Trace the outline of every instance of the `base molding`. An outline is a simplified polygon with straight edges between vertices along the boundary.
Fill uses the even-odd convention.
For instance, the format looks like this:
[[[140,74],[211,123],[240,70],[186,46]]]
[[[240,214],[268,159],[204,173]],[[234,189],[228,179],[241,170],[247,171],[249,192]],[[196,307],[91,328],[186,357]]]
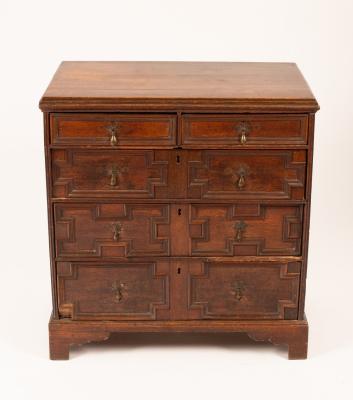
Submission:
[[[252,339],[256,341],[268,341],[276,345],[288,345],[288,359],[307,359],[308,335],[308,323],[306,319],[302,320],[278,320],[256,321],[221,321],[217,320],[167,321],[75,321],[67,319],[57,319],[51,318],[49,324],[49,334],[50,356],[51,360],[65,360],[69,359],[70,346],[106,340],[109,338],[111,333],[115,333],[138,332],[142,333],[161,332],[173,332],[177,333],[188,332],[200,333],[201,332],[245,333]]]

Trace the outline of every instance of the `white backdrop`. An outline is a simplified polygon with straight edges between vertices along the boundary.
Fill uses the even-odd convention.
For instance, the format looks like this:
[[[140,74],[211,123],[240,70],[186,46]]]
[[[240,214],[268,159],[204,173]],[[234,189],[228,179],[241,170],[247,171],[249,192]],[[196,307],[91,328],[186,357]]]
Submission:
[[[353,171],[353,116],[351,106],[353,87],[353,2],[349,0],[228,0],[177,0],[120,1],[64,0],[0,0],[0,161],[1,205],[0,232],[1,254],[0,285],[0,396],[5,399],[77,399],[117,398],[125,399],[238,398],[260,397],[296,399],[303,395],[322,399],[353,398],[352,370],[353,344],[352,301],[353,269],[352,261],[353,233],[352,181]],[[70,362],[52,362],[48,360],[47,324],[51,308],[42,127],[42,117],[37,103],[61,60],[176,60],[217,61],[294,61],[300,66],[322,108],[317,115],[312,204],[311,232],[306,311],[310,325],[309,359],[305,361],[286,361],[286,352],[271,345],[219,336],[212,345],[211,337],[154,337],[124,336],[113,344],[91,344],[73,352]]]

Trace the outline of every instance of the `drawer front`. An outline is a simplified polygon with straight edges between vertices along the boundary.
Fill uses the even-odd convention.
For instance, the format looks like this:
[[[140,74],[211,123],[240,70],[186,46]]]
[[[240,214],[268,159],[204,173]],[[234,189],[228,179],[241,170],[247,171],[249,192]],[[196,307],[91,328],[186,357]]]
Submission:
[[[53,197],[62,198],[106,197],[111,198],[160,198],[166,197],[167,180],[168,176],[168,151],[138,150],[91,150],[69,149],[54,149],[52,153],[52,188]]]
[[[99,113],[81,114],[69,114],[62,113],[51,115],[50,123],[51,143],[59,145],[97,145],[117,147],[124,146],[140,147],[145,146],[174,146],[176,143],[176,116],[172,115],[134,114],[103,114]]]
[[[182,143],[186,145],[199,145],[207,147],[218,146],[226,146],[277,145],[303,145],[307,144],[308,119],[307,115],[215,115],[193,114],[185,114],[182,118]]]
[[[253,263],[219,262],[191,262],[189,269],[189,291],[188,295],[189,301],[188,309],[189,319],[297,319],[299,281],[300,277],[300,262],[286,263],[272,263],[265,262]]]
[[[69,204],[57,203],[54,207],[56,257],[62,257],[73,258],[77,257],[91,259],[109,257],[150,256],[168,256],[170,252],[170,230],[169,205],[153,204]]]
[[[190,208],[189,233],[191,240],[191,256],[246,256],[301,255],[302,217],[302,206],[275,206],[256,204],[224,204],[220,205],[200,204],[192,204]]]
[[[238,199],[283,199],[304,200],[305,193],[306,151],[302,150],[295,151],[273,150],[206,150],[202,151],[188,151],[188,197],[192,199],[223,199],[227,200]]]
[[[167,262],[161,261],[157,262],[104,264],[98,264],[67,262],[57,262],[58,305],[60,316],[80,320],[86,319],[93,320],[156,320],[169,318],[169,266]]]

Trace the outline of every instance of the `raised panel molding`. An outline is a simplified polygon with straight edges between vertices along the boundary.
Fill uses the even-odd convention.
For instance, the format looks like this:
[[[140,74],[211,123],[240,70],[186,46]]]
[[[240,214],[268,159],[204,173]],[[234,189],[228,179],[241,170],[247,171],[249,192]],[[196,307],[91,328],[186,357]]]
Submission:
[[[57,203],[54,208],[56,233],[56,257],[86,257],[90,258],[144,256],[170,256],[170,220],[169,205],[151,204],[112,204],[108,203],[94,204],[65,204]]]
[[[302,206],[272,206],[257,204],[225,204],[221,205],[193,204],[191,208],[189,223],[189,233],[191,240],[191,256],[215,256],[222,255],[231,256],[240,255],[244,256],[249,255],[263,256],[268,255],[300,255],[301,251],[302,216]],[[240,221],[245,227],[241,234],[241,238],[237,240],[237,225]]]
[[[195,262],[191,264],[188,287],[189,311],[189,318],[194,319],[297,319],[299,283],[301,262],[285,263],[271,263],[261,262],[248,264],[240,262],[213,262]]]
[[[156,187],[167,186],[168,168],[168,153],[164,151],[142,150],[126,150],[122,151],[110,150],[101,151],[93,150],[61,149],[53,149],[52,154],[52,174],[53,196],[61,198],[66,197],[70,198],[81,197],[150,198],[156,198]],[[115,185],[111,184],[112,169],[115,169]]]
[[[140,263],[94,264],[74,262],[57,262],[57,271],[59,311],[61,316],[75,320],[141,320],[145,319],[152,320],[158,320],[168,319],[170,311],[169,288],[169,263],[164,261]],[[118,282],[123,286],[124,290],[118,299],[116,293]]]
[[[50,359],[69,359],[70,347],[93,341],[106,340],[111,334],[148,333],[244,333],[255,339],[288,346],[288,358],[303,359],[307,357],[308,327],[304,311],[306,287],[312,180],[315,113],[320,107],[295,63],[211,62],[69,62],[62,62],[39,103],[43,112],[52,300],[52,313],[49,325]],[[120,395],[118,382],[116,396]]]
[[[196,199],[213,199],[218,200],[245,199],[288,199],[303,200],[305,196],[305,183],[306,155],[305,151],[265,150],[258,151],[246,150],[205,150],[203,151],[190,151],[188,161],[188,197]],[[243,187],[238,187],[238,181],[242,173],[245,177],[246,182]],[[259,161],[262,157],[263,162]]]

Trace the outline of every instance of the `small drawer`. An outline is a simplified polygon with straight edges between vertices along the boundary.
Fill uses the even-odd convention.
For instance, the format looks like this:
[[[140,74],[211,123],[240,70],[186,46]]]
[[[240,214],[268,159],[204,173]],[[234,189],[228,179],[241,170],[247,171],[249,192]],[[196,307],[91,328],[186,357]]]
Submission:
[[[299,256],[301,252],[302,224],[302,206],[276,206],[261,204],[247,204],[240,203],[236,204],[190,204],[189,232],[191,243],[191,256]]]
[[[296,319],[298,311],[298,297],[301,263],[297,262],[284,263],[276,262],[219,262],[215,261],[203,262],[194,261],[189,263],[189,291],[188,295],[189,303],[189,319],[218,319],[247,320]]]
[[[287,150],[245,150],[206,150],[202,151],[190,150],[188,154],[188,198],[195,199],[235,200],[240,199],[281,199],[304,200],[305,196],[306,150],[300,150],[291,151]]]
[[[54,210],[56,256],[62,258],[100,259],[105,258],[128,257],[169,256],[170,234],[170,205],[159,204],[83,203],[55,203]]]
[[[79,114],[53,113],[50,119],[51,145],[86,145],[120,147],[167,146],[174,146],[176,143],[176,116],[164,114],[105,114],[99,113]]]
[[[242,147],[264,145],[307,145],[308,117],[305,115],[226,115],[185,114],[182,118],[182,145],[197,145],[203,147],[220,147],[229,146]]]
[[[85,198],[89,197],[122,198],[138,198],[149,199],[166,197],[168,190],[168,161],[169,155],[168,150],[117,150],[98,149],[100,150],[69,148],[71,149],[52,149],[52,195],[56,198]]]
[[[168,319],[169,315],[169,264],[163,260],[156,262],[140,262],[105,264],[96,264],[77,262],[57,262],[58,306],[60,316],[77,320],[159,320]]]

